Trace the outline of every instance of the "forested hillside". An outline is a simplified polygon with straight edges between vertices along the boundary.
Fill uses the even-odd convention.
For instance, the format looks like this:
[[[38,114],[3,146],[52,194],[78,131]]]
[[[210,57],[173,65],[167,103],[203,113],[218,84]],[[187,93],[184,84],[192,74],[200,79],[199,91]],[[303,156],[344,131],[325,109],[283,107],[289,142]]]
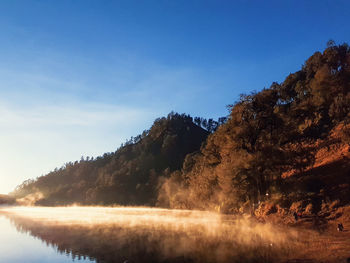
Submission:
[[[321,150],[325,156],[335,154],[328,150],[335,145],[339,148],[349,144],[350,129],[348,124],[350,115],[350,50],[347,44],[339,45],[329,42],[327,48],[323,53],[317,52],[308,59],[299,71],[291,74],[281,83],[272,83],[271,87],[258,92],[243,94],[235,104],[231,105],[228,121],[208,137],[206,145],[199,153],[187,155],[181,170],[173,173],[160,190],[158,205],[176,208],[186,208],[213,209],[225,212],[251,211],[268,199],[288,208],[293,203],[300,202],[309,203],[316,211],[325,202],[335,200],[345,203],[349,202],[350,163],[344,156],[341,163],[323,164],[316,169],[315,161]]]
[[[339,45],[329,42],[323,53],[317,52],[308,59],[299,71],[291,74],[281,83],[272,83],[270,88],[248,94],[242,94],[237,102],[229,106],[230,115],[217,121],[209,120],[171,113],[167,118],[157,119],[150,130],[133,138],[115,152],[93,159],[88,158],[65,166],[35,180],[26,181],[11,194],[22,202],[34,201],[36,205],[88,204],[155,205],[174,208],[209,209],[232,213],[253,211],[266,201],[273,202],[288,209],[295,204],[309,205],[315,213],[323,206],[335,200],[340,204],[348,204],[350,193],[350,156],[349,152],[350,132],[350,49],[347,44]]]
[[[50,205],[63,205],[76,203],[83,204],[99,204],[108,205],[112,204],[133,205],[154,205],[157,197],[158,186],[163,177],[167,177],[172,172],[181,168],[184,159],[187,154],[198,151],[210,132],[214,131],[219,124],[218,122],[201,118],[193,118],[184,114],[171,113],[165,118],[156,119],[150,130],[146,130],[142,134],[132,138],[119,148],[116,152],[108,153],[96,158],[83,158],[79,161],[67,163],[64,166],[34,180],[29,180],[18,186],[12,194],[23,204]],[[225,121],[222,117],[219,121]]]

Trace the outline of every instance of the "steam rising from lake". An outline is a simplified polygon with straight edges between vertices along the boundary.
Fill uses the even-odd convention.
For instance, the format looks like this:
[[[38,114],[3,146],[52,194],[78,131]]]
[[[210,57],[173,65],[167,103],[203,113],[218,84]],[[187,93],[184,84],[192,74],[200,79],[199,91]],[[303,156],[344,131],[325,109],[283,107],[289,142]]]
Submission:
[[[9,217],[19,230],[27,232],[57,246],[60,249],[78,254],[83,254],[103,262],[122,262],[126,260],[132,262],[274,262],[287,253],[290,248],[291,240],[296,237],[295,233],[283,231],[277,227],[241,217],[235,217],[211,212],[182,210],[174,210],[151,208],[123,207],[108,208],[104,207],[11,207],[0,209],[0,213],[4,213]]]

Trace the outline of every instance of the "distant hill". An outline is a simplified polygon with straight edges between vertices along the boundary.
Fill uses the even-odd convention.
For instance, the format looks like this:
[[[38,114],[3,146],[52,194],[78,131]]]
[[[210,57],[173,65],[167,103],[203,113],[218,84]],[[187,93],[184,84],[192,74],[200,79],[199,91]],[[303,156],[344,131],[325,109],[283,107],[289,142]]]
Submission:
[[[15,203],[15,199],[7,195],[1,195],[0,193],[0,205],[14,204]]]
[[[65,205],[74,203],[108,205],[112,204],[131,205],[155,205],[159,183],[174,171],[180,169],[186,155],[199,150],[209,133],[219,124],[211,119],[209,127],[207,119],[195,118],[196,125],[193,118],[184,114],[170,113],[167,117],[157,119],[150,130],[145,130],[143,134],[132,138],[119,148],[116,152],[108,153],[94,159],[87,158],[73,163],[68,163],[64,166],[34,180],[28,180],[18,187],[11,195],[15,197],[23,204],[50,205]],[[207,130],[199,126],[205,120]]]

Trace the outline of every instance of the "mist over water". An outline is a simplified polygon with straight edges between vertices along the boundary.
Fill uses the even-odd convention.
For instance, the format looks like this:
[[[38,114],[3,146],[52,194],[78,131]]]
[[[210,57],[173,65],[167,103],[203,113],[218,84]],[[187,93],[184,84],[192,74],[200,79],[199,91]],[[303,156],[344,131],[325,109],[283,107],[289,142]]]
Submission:
[[[41,239],[55,247],[61,252],[70,253],[79,257],[86,256],[98,262],[235,262],[277,262],[291,250],[292,241],[297,235],[290,231],[285,231],[269,224],[263,224],[247,218],[237,217],[204,211],[174,210],[150,208],[124,207],[107,208],[103,207],[10,207],[0,209],[0,213],[9,218],[19,231]]]

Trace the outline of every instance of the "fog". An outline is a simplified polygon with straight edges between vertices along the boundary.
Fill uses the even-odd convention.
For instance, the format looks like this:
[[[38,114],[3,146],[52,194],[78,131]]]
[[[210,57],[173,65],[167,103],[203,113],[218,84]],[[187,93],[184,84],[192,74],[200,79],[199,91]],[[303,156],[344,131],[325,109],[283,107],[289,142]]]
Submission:
[[[147,262],[277,262],[288,255],[292,250],[297,236],[295,232],[248,218],[203,211],[181,210],[174,210],[140,207],[53,207],[2,207],[0,212],[9,218],[19,231],[26,232],[39,238],[65,252],[80,256],[86,256],[99,262]]]

